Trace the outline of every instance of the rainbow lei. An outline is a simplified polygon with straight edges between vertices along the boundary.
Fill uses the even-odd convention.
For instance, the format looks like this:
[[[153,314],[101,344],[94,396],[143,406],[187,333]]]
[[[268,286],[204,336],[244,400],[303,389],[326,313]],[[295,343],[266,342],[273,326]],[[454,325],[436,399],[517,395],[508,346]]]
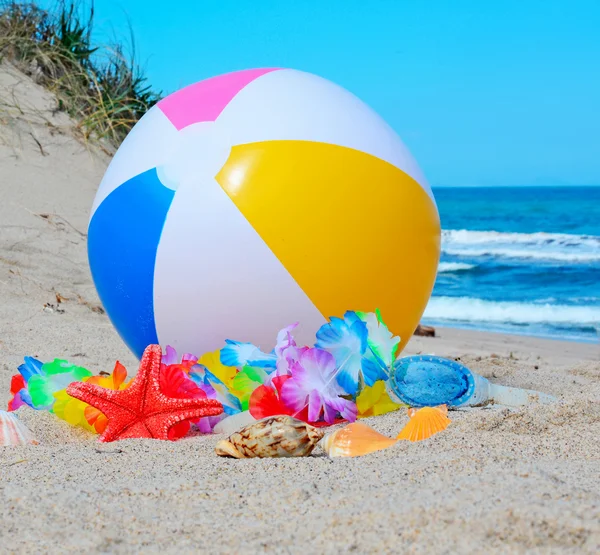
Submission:
[[[209,398],[219,400],[225,411],[220,416],[203,418],[195,423],[201,432],[209,433],[222,418],[247,410],[257,419],[278,414],[287,414],[317,425],[327,425],[344,420],[352,422],[357,418],[382,414],[400,408],[387,395],[385,385],[392,364],[396,357],[400,338],[393,336],[383,322],[379,311],[368,313],[348,311],[342,319],[334,317],[319,329],[314,346],[298,346],[292,333],[298,324],[292,324],[279,332],[274,349],[267,354],[250,343],[228,340],[223,348],[200,357],[187,353],[180,358],[171,346],[166,346],[161,365],[161,388],[166,395],[177,398]],[[125,389],[129,384],[126,370],[118,361],[111,375],[92,376],[88,370],[59,359],[49,363],[43,363],[31,357],[26,357],[17,374],[12,377],[9,410],[15,410],[24,404],[38,410],[47,410],[73,425],[77,425],[96,433],[102,433],[106,426],[106,417],[93,407],[66,394],[67,385],[75,381],[86,381],[111,389]],[[189,424],[178,432],[178,436],[184,435],[189,428]]]

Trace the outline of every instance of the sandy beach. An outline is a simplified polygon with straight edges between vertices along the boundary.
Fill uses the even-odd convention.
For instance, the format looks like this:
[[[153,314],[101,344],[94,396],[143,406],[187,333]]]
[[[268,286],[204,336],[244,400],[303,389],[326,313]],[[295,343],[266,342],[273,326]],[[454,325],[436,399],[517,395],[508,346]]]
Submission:
[[[413,337],[405,352],[457,357],[469,367],[499,384],[540,390],[559,397],[558,404],[511,410],[496,406],[450,412],[451,424],[445,432],[418,444],[403,442],[385,451],[356,459],[330,460],[319,451],[304,459],[228,460],[213,454],[218,435],[189,437],[175,443],[144,440],[99,444],[96,436],[71,427],[50,414],[23,408],[17,414],[37,436],[41,445],[0,449],[0,553],[91,552],[338,553],[342,552],[471,553],[598,553],[600,544],[600,345],[438,328],[438,338]],[[74,124],[63,114],[54,112],[56,100],[26,77],[4,64],[0,70],[0,367],[0,407],[7,406],[10,379],[26,354],[45,361],[59,356],[94,371],[110,371],[118,359],[133,373],[138,366],[103,312],[90,277],[86,253],[86,227],[94,194],[110,158],[102,149],[79,141]],[[408,419],[404,410],[366,421],[381,433],[396,435]]]

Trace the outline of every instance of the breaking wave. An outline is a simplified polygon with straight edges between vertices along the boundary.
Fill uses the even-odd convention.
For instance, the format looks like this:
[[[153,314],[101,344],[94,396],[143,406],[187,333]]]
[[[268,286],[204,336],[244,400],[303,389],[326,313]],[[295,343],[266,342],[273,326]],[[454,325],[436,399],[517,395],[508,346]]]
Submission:
[[[423,317],[434,320],[442,320],[450,322],[482,322],[497,323],[566,325],[595,327],[600,326],[600,306],[578,306],[509,302],[497,302],[465,297],[432,297]]]
[[[476,267],[476,264],[471,264],[455,262],[441,262],[438,267],[438,273],[449,273],[454,272],[467,271],[472,269]]]
[[[468,257],[481,257],[485,256],[518,259],[532,259],[564,262],[585,263],[600,262],[600,236],[547,233],[541,232],[528,234],[524,233],[504,233],[493,231],[443,230],[442,235],[442,250],[445,255]]]

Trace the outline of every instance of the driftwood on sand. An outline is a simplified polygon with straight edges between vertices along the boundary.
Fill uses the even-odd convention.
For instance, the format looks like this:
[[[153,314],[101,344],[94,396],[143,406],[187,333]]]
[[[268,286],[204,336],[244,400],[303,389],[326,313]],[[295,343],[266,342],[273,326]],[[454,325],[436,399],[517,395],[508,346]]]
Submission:
[[[436,333],[435,328],[431,326],[427,326],[419,324],[416,329],[414,333],[414,335],[418,336],[431,337],[435,337]]]

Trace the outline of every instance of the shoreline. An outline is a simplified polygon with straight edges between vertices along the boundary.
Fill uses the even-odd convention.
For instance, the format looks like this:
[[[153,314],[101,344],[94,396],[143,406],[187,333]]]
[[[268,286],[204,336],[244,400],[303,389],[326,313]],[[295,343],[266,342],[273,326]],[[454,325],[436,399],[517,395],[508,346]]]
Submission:
[[[443,327],[435,326],[436,338],[413,336],[402,353],[417,354],[419,350],[432,351],[427,353],[450,357],[463,355],[488,356],[492,353],[508,357],[511,353],[525,360],[551,357],[554,363],[562,367],[576,362],[600,362],[600,343],[588,343],[544,338],[525,335],[515,335],[498,332],[471,330],[466,330],[461,328]]]
[[[540,335],[533,333],[511,333],[506,331],[489,329],[476,329],[475,327],[461,326],[450,326],[443,324],[439,324],[433,323],[428,320],[423,320],[421,324],[435,328],[436,330],[441,329],[452,329],[466,331],[471,331],[477,333],[488,333],[504,335],[510,335],[516,337],[530,337],[534,339],[546,339],[550,341],[558,341],[562,343],[582,343],[586,345],[595,345],[596,343],[600,343],[600,330],[598,333],[598,339],[579,339],[568,337],[556,337],[552,335]]]
[[[598,329],[598,336],[594,339],[579,339],[568,337],[558,337],[550,335],[542,335],[531,333],[511,333],[503,330],[485,329],[477,329],[476,327],[445,325],[447,324],[440,324],[427,319],[423,319],[420,324],[433,327],[437,330],[440,329],[451,329],[477,333],[507,335],[517,337],[524,337],[536,339],[542,339],[567,343],[590,344],[600,344],[600,323]]]

